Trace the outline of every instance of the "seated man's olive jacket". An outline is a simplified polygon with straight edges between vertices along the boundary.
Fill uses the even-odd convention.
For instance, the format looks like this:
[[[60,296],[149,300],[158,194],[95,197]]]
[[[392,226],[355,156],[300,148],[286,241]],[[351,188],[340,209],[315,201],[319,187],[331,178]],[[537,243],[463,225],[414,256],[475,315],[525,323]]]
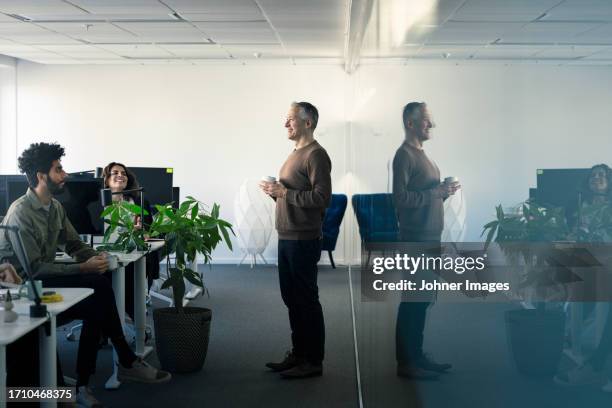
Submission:
[[[30,262],[33,275],[37,278],[52,276],[77,274],[81,273],[79,264],[55,264],[54,260],[58,247],[75,258],[79,262],[83,262],[98,253],[81,241],[78,234],[67,217],[64,208],[56,199],[52,199],[48,212],[44,207],[33,190],[29,188],[26,194],[12,203],[1,224],[18,227],[23,240],[26,252]],[[13,251],[13,246],[8,231],[0,229],[0,259],[12,263],[23,278],[24,271]]]

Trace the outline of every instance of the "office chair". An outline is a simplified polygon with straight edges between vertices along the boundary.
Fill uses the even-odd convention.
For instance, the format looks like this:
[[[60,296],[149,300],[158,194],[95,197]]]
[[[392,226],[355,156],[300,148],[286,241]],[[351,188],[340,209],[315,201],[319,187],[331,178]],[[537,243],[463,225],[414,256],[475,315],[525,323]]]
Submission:
[[[330,205],[326,210],[325,216],[322,227],[321,251],[327,251],[329,256],[332,267],[335,269],[335,265],[332,253],[335,249],[339,234],[341,225],[347,205],[347,196],[343,194],[332,194]]]

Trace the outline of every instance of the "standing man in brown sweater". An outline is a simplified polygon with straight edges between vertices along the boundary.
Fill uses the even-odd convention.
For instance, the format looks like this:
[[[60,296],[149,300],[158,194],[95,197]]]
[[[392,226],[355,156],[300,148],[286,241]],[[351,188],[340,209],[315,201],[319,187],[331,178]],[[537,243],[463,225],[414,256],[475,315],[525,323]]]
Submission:
[[[281,362],[265,364],[273,371],[278,372],[285,378],[302,378],[321,375],[324,352],[325,333],[323,313],[318,294],[317,277],[317,264],[320,258],[320,240],[324,215],[331,198],[331,161],[325,150],[314,138],[314,133],[318,120],[318,112],[315,106],[307,102],[291,103],[285,125],[288,132],[288,138],[295,143],[295,148],[281,168],[278,182],[271,183],[265,182],[260,183],[262,190],[276,201],[276,228],[279,236],[278,249],[278,262],[281,296],[288,309],[292,343],[292,349]]]
[[[423,251],[429,256],[439,256],[439,245],[444,224],[443,201],[459,189],[459,183],[441,183],[439,170],[436,164],[428,158],[423,149],[423,143],[431,138],[430,131],[434,126],[425,103],[411,102],[404,107],[402,116],[405,133],[405,140],[396,152],[393,163],[393,200],[399,222],[400,238],[402,242],[421,243],[429,249]],[[451,364],[439,364],[423,353],[423,337],[427,310],[433,300],[433,294],[430,302],[416,301],[400,303],[396,327],[396,344],[397,372],[398,376],[416,379],[434,380],[439,374],[451,368]]]

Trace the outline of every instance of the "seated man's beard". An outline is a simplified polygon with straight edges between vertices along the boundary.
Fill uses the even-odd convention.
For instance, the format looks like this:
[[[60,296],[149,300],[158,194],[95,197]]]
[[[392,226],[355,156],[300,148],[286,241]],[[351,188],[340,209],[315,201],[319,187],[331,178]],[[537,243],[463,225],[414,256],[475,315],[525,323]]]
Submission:
[[[62,186],[58,183],[56,183],[49,178],[47,181],[47,186],[49,190],[49,192],[53,195],[57,195],[63,193],[65,189],[65,186]]]

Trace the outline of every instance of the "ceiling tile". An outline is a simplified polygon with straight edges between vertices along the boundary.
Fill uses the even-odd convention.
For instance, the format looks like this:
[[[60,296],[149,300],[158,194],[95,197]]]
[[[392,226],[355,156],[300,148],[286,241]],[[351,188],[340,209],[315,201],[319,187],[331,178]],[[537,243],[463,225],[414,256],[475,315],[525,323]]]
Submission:
[[[424,47],[416,54],[416,58],[427,58],[444,60],[447,59],[466,59],[475,53],[480,49],[480,46],[456,46],[458,47],[450,46],[441,46],[433,45]]]
[[[240,59],[251,59],[282,58],[286,58],[287,56],[282,46],[278,44],[261,44],[239,45],[230,45],[232,44],[223,47],[233,56]]]
[[[501,36],[503,42],[518,42],[541,43],[554,43],[579,41],[577,35],[583,33],[596,27],[598,23],[571,23],[567,22],[563,23],[549,22],[537,22],[535,23],[529,23],[519,30],[512,32],[506,33]]]
[[[549,47],[533,55],[534,58],[579,58],[588,57],[605,49],[600,46],[552,46],[554,47]]]
[[[193,22],[225,21],[227,22],[238,21],[266,21],[261,13],[258,11],[251,13],[181,13],[181,17],[182,17],[186,20]]]
[[[0,23],[0,37],[3,38],[26,44],[66,44],[75,43],[76,41],[60,34],[55,33],[44,28],[31,23],[21,22],[16,23]]]
[[[278,43],[278,40],[268,23],[264,22],[194,22],[194,24],[206,34],[208,38],[220,44],[239,43],[243,44],[252,43],[267,43],[271,44]]]
[[[142,22],[132,23],[115,23],[115,25],[137,35],[139,39],[152,42],[200,42],[207,39],[203,33],[188,23],[178,21],[173,23],[146,23]]]
[[[433,31],[427,36],[426,41],[429,44],[444,43],[458,43],[483,44],[488,44],[501,37],[503,38],[507,33],[511,33],[521,29],[523,23],[493,23],[485,22],[471,23],[450,21]]]
[[[288,15],[300,16],[320,14],[320,15],[333,14],[344,14],[346,9],[347,0],[311,0],[307,1],[299,0],[259,0],[259,3],[266,14],[272,17],[277,15],[281,15],[290,16]]]
[[[166,16],[172,12],[169,8],[164,6],[163,4],[156,0],[77,0],[69,0],[74,4],[94,14],[115,14],[120,15],[141,14]]]
[[[612,23],[608,23],[599,25],[588,31],[581,33],[575,37],[576,41],[584,43],[591,43],[589,42],[612,44]]]
[[[187,13],[200,13],[247,14],[259,13],[259,10],[256,4],[253,0],[209,0],[204,1],[200,0],[164,0],[165,3],[180,14]]]
[[[86,24],[82,23],[40,23],[41,26],[59,33],[81,40],[93,43],[116,42],[133,41],[137,38],[132,34],[123,30],[115,25],[107,23],[90,23]]]
[[[592,61],[599,60],[612,60],[612,47],[609,47],[605,49],[605,50],[584,58],[583,60],[594,60]]]
[[[120,44],[105,44],[98,47],[108,50],[123,57],[132,58],[149,58],[153,59],[158,58],[169,58],[173,57],[173,54],[161,48],[151,44],[128,45]]]
[[[44,16],[69,15],[84,15],[86,12],[66,2],[59,0],[38,0],[34,1],[14,0],[2,0],[0,3],[0,12],[11,14],[16,14],[33,18]]]
[[[107,50],[97,47],[89,45],[42,45],[37,48],[66,56],[71,58],[84,59],[84,58],[91,59],[120,59],[121,57]]]
[[[542,50],[542,46],[523,46],[503,45],[497,44],[499,45],[490,45],[477,49],[473,56],[474,59],[519,59],[528,58]]]
[[[561,20],[574,21],[605,21],[612,22],[612,2],[609,0],[565,0],[547,13],[543,20],[553,20],[557,21]]]
[[[453,20],[467,21],[487,21],[492,22],[496,21],[517,22],[527,22],[532,21],[537,18],[549,9],[559,3],[559,0],[468,0],[452,17]]]
[[[229,53],[219,46],[212,44],[164,44],[158,46],[178,57],[185,58],[199,58],[203,59],[210,58],[216,58],[225,59],[229,58]]]

